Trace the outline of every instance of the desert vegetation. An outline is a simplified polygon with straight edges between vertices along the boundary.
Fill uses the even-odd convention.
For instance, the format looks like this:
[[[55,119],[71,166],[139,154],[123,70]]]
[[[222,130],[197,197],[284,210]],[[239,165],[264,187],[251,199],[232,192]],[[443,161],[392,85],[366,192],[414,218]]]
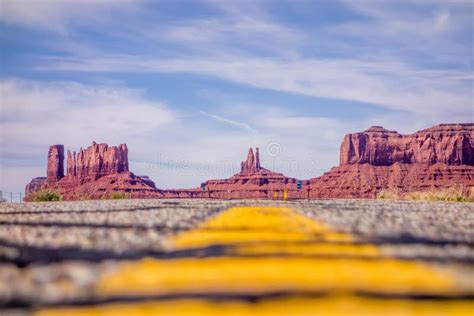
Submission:
[[[384,190],[380,191],[377,195],[377,199],[400,200],[408,200],[431,201],[459,202],[474,202],[474,187],[467,187],[459,185],[457,185],[447,188],[439,189],[433,188],[429,190],[409,192],[403,193],[391,190]]]
[[[60,201],[63,199],[61,195],[55,191],[50,189],[46,189],[48,190],[39,191],[34,193],[29,197],[29,201],[36,202],[43,202]]]
[[[129,198],[125,192],[113,192],[110,197],[110,198],[114,200],[123,199],[127,199]]]
[[[100,199],[103,200],[116,200],[129,199],[130,197],[127,193],[120,191],[115,191],[110,193],[102,195]]]

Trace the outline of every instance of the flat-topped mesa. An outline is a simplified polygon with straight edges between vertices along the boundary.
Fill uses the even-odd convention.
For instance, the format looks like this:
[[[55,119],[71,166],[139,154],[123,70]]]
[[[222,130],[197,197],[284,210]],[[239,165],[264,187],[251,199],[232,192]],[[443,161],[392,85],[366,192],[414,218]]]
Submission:
[[[256,149],[256,153],[255,156],[252,148],[249,149],[248,153],[247,158],[245,161],[241,162],[241,169],[240,174],[251,174],[256,173],[262,169],[260,165],[259,150],[258,146]]]
[[[457,186],[464,190],[472,190],[474,186],[474,124],[441,124],[406,136],[393,131],[389,131],[379,126],[374,126],[363,132],[346,135],[341,145],[340,160],[340,166],[333,168],[319,177],[311,179],[309,198],[375,198],[379,192],[385,190],[399,194],[450,188]]]
[[[47,161],[47,181],[56,181],[64,177],[64,146],[59,144],[55,145],[49,146]]]
[[[474,124],[441,124],[434,127],[427,129],[408,135],[402,135],[394,131],[387,130],[380,126],[374,126],[363,132],[346,135],[341,145],[340,152],[340,165],[357,164],[361,164],[366,163],[377,166],[388,166],[398,162],[403,163],[421,163],[428,164],[443,163],[451,165],[474,165]]]
[[[121,144],[118,146],[109,146],[105,143],[99,144],[93,141],[92,145],[85,149],[81,148],[78,153],[68,151],[68,166],[67,164],[68,177],[92,178],[97,179],[106,175],[120,173],[129,171],[128,156],[128,150],[126,144]]]

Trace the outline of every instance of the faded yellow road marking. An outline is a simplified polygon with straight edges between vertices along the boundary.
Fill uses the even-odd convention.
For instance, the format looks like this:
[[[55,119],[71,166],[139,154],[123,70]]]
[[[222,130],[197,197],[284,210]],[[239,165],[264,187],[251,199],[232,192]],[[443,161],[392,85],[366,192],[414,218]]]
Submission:
[[[350,242],[353,238],[349,235],[335,232],[325,225],[298,214],[289,208],[279,207],[234,207],[220,214],[206,222],[201,226],[193,230],[182,233],[170,239],[169,242],[175,249],[185,249],[210,246],[218,244],[222,245],[248,242],[257,243],[266,241],[287,242],[316,241],[315,240],[341,242]]]
[[[455,291],[455,285],[451,276],[419,263],[391,259],[365,260],[357,257],[375,257],[380,253],[374,245],[341,244],[321,244],[320,240],[344,242],[353,241],[353,236],[333,231],[327,226],[299,214],[288,208],[278,207],[235,207],[224,212],[204,223],[196,229],[179,234],[169,239],[170,245],[176,249],[188,249],[218,245],[234,245],[229,256],[199,259],[193,258],[170,260],[147,259],[142,261],[123,264],[118,271],[104,277],[97,285],[98,294],[119,295],[124,291],[130,295],[178,293],[261,293],[279,291],[321,291],[336,290],[353,291],[357,290],[376,293],[420,294],[449,293]],[[331,254],[352,255],[356,258],[332,259],[321,259],[298,256],[284,257],[276,257],[270,255],[277,252],[284,254],[315,254],[326,255]],[[231,256],[232,254],[241,255],[259,254],[268,256],[247,258]],[[311,241],[320,241],[311,246]],[[273,242],[273,246],[268,246],[269,242]]]
[[[455,284],[449,275],[441,273],[423,264],[387,259],[378,261],[359,259],[315,259],[294,257],[282,258],[269,257],[265,258],[247,258],[220,257],[216,258],[165,260],[146,259],[138,262],[124,264],[115,272],[104,277],[97,286],[97,293],[109,295],[146,295],[190,293],[233,293],[262,294],[268,292],[292,291],[296,292],[343,291],[361,291],[374,293],[419,294],[448,294],[455,291]]]
[[[367,258],[374,258],[380,256],[380,253],[378,249],[372,245],[362,244],[339,244],[316,242],[304,242],[300,243],[294,242],[261,242],[257,243],[245,243],[236,245],[228,250],[230,254],[250,255],[275,255],[324,256],[354,257]]]
[[[303,292],[328,293],[327,298],[266,299],[259,303],[249,304],[239,301],[220,303],[198,300],[176,300],[124,305],[107,305],[90,308],[69,309],[68,314],[83,312],[89,315],[103,315],[123,307],[129,315],[150,315],[158,313],[169,315],[193,314],[212,315],[219,313],[240,315],[261,314],[265,315],[286,314],[286,309],[297,315],[314,314],[319,310],[328,315],[378,315],[398,311],[395,315],[403,315],[413,311],[416,315],[470,314],[472,305],[469,301],[435,301],[430,305],[425,301],[372,299],[340,294],[360,292],[391,295],[458,295],[457,285],[447,269],[439,270],[423,263],[381,258],[378,248],[373,245],[351,243],[356,239],[349,235],[331,230],[328,226],[300,215],[288,208],[276,207],[235,207],[219,214],[195,229],[170,237],[168,241],[170,248],[179,250],[196,249],[219,245],[225,250],[220,255],[203,258],[186,258],[163,260],[150,258],[134,262],[124,262],[114,271],[103,276],[96,284],[95,290],[98,297],[157,295],[186,295],[190,294],[209,295],[229,294],[238,295],[256,295],[280,292],[299,293]],[[43,315],[49,315],[47,310]]]
[[[384,300],[351,296],[330,296],[319,298],[303,298],[299,297],[275,299],[264,299],[256,303],[251,303],[243,301],[212,301],[187,299],[171,300],[126,304],[110,304],[85,308],[63,308],[52,310],[39,311],[38,316],[101,316],[105,315],[110,316],[122,315],[133,316],[150,316],[165,315],[184,316],[195,315],[218,316],[224,315],[229,316],[313,316],[317,315],[346,316],[417,316],[421,315],[428,316],[459,316],[472,315],[473,304],[465,301],[447,301],[447,302],[432,300],[415,301],[394,299]]]

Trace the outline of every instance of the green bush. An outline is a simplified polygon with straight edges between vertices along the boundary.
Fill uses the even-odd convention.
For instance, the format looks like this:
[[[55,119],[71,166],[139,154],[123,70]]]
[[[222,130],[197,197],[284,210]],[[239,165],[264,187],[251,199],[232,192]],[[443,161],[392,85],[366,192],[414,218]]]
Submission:
[[[31,196],[29,200],[35,202],[54,201],[60,201],[62,200],[62,196],[58,193],[50,189],[42,191],[40,191],[35,193]]]

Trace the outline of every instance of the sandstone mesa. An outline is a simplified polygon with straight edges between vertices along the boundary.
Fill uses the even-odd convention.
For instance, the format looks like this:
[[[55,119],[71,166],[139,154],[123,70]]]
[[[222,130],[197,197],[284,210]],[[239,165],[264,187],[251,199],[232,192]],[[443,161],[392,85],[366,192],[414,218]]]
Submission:
[[[58,191],[66,200],[87,199],[95,199],[109,196],[114,192],[124,192],[132,198],[213,198],[232,199],[253,198],[266,199],[281,198],[285,193],[290,199],[299,198],[373,198],[382,190],[390,190],[402,193],[449,187],[460,184],[466,187],[474,187],[474,124],[468,124],[442,124],[408,135],[403,135],[379,126],[374,126],[365,131],[346,135],[340,147],[340,165],[333,168],[319,177],[300,181],[301,189],[298,189],[298,180],[266,169],[260,165],[259,149],[249,149],[246,160],[242,162],[240,172],[227,179],[207,180],[199,188],[174,190],[161,190],[156,188],[154,182],[146,176],[138,176],[129,171],[128,156],[128,149],[126,145],[110,146],[93,142],[91,146],[76,152],[67,152],[67,175],[64,174],[64,145],[49,146],[46,177],[35,178],[26,187],[26,200],[36,191],[47,189]]]
[[[27,200],[30,194],[37,191],[47,189],[53,189],[62,195],[64,199],[68,200],[87,199],[96,199],[109,196],[114,192],[125,192],[130,194],[130,196],[135,198],[153,195],[160,195],[161,190],[156,189],[154,182],[145,176],[137,176],[129,171],[128,156],[128,148],[124,143],[117,146],[110,146],[93,142],[92,145],[84,149],[81,148],[78,153],[68,151],[67,160],[67,175],[64,175],[64,145],[51,145],[48,152],[47,177],[33,179],[26,187],[25,191]]]
[[[386,190],[403,193],[440,188],[448,188],[454,185],[462,185],[466,187],[474,187],[474,124],[442,124],[408,135],[402,135],[394,131],[390,131],[378,126],[374,126],[363,132],[346,135],[341,145],[340,152],[340,165],[332,169],[321,176],[311,180],[310,198],[373,198],[382,190]]]

